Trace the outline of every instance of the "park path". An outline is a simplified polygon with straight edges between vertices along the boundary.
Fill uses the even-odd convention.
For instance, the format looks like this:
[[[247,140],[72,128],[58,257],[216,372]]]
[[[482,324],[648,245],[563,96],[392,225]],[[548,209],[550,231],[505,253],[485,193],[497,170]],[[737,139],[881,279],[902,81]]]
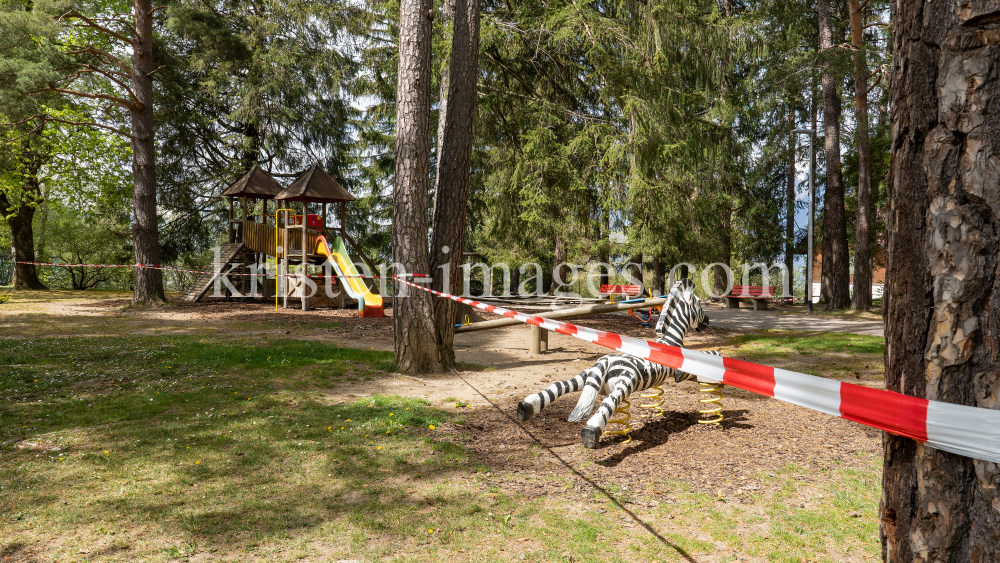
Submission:
[[[883,337],[884,333],[883,321],[874,319],[862,319],[847,317],[835,317],[823,315],[791,314],[780,314],[770,311],[754,311],[750,308],[730,309],[710,305],[705,309],[710,318],[710,325],[714,327],[744,330],[769,329],[807,331],[840,332]]]

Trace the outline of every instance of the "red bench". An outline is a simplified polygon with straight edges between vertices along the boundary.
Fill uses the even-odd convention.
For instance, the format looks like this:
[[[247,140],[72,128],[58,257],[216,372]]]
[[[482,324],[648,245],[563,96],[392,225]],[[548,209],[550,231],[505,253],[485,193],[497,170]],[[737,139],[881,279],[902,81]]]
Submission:
[[[642,286],[636,285],[613,285],[601,284],[598,297],[604,298],[605,296],[620,295],[627,297],[638,297],[642,292]]]
[[[729,294],[724,296],[727,304],[727,308],[739,308],[739,301],[742,299],[750,299],[754,300],[754,310],[766,310],[768,302],[775,296],[775,286],[734,286]]]

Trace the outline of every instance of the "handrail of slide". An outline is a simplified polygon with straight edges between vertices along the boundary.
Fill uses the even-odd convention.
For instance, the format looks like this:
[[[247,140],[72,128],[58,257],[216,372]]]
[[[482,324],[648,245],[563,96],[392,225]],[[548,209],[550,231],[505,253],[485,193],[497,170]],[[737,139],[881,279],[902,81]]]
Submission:
[[[337,272],[344,287],[350,297],[358,301],[359,307],[359,313],[361,317],[383,317],[383,301],[381,296],[376,293],[371,292],[352,263],[342,239],[337,235],[333,240],[333,246],[328,242],[325,236],[321,235],[317,237],[316,253],[325,255]]]

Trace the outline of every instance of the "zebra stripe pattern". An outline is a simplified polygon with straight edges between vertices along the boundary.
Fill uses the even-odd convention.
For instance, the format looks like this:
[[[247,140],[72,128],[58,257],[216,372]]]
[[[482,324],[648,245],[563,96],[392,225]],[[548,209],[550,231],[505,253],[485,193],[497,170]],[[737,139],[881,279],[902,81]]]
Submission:
[[[665,383],[671,375],[677,383],[694,377],[690,375],[653,362],[627,355],[606,355],[572,379],[554,383],[543,391],[529,396],[519,403],[517,414],[520,420],[525,421],[564,394],[584,389],[576,407],[569,417],[569,421],[579,421],[589,416],[593,410],[599,392],[607,395],[597,413],[587,421],[587,425],[584,429],[584,446],[593,447],[619,403],[632,393]],[[694,283],[687,279],[683,279],[674,284],[663,307],[656,329],[657,342],[682,347],[685,333],[692,328],[698,330],[709,321],[694,290]],[[587,434],[593,435],[590,441]]]

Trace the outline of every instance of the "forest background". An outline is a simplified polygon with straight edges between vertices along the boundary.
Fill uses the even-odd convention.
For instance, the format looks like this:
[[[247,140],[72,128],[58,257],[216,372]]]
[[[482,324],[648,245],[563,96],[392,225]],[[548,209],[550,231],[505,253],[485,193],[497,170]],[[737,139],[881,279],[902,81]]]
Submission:
[[[886,2],[831,1],[579,2],[481,2],[477,96],[464,250],[483,262],[540,263],[549,275],[559,262],[642,263],[647,286],[662,287],[664,274],[675,263],[771,263],[805,255],[806,137],[792,133],[796,128],[816,128],[817,253],[823,255],[823,297],[835,308],[849,306],[848,275],[860,255],[868,273],[882,265],[884,225],[889,139],[888,72],[891,40]],[[12,283],[13,260],[116,264],[136,263],[136,238],[154,233],[161,264],[200,269],[225,235],[226,207],[218,193],[256,163],[285,183],[316,162],[360,199],[348,206],[348,230],[370,256],[390,260],[399,3],[393,2],[309,1],[174,1],[146,9],[147,33],[138,36],[133,3],[1,0],[0,13],[0,211],[8,226],[1,234],[0,284]],[[32,286],[133,289],[132,269],[44,268],[21,271],[20,282]],[[430,186],[434,186],[441,84],[446,81],[454,0],[434,4]],[[153,179],[132,172],[142,158],[156,165]],[[166,289],[179,289],[191,280],[167,271]],[[156,199],[152,212],[138,204],[151,188]],[[793,290],[802,295],[802,258]],[[136,129],[148,120],[151,134]]]

